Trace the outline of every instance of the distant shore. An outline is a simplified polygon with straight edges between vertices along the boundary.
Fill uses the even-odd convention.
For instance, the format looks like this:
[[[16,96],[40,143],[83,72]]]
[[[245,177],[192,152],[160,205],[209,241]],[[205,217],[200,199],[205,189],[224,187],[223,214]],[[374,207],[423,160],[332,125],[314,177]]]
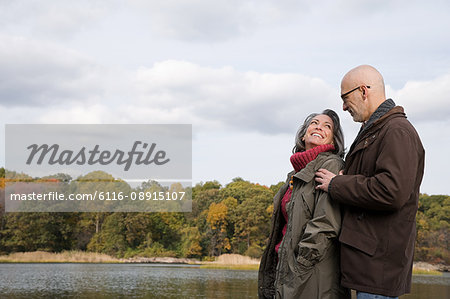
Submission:
[[[198,265],[202,268],[229,268],[258,269],[260,260],[236,254],[224,254],[216,258],[216,261],[201,261],[197,259],[168,257],[134,257],[125,259],[123,258],[116,258],[106,254],[90,252],[76,251],[66,251],[59,253],[55,253],[39,251],[33,252],[22,252],[12,253],[8,255],[0,255],[0,263],[125,263],[147,263],[170,264],[183,264]]]
[[[228,269],[251,270],[257,270],[259,267],[259,260],[236,254],[224,254],[216,258],[216,261],[201,261],[196,259],[167,257],[136,257],[125,259],[116,258],[105,254],[79,251],[66,251],[59,253],[52,253],[40,251],[12,253],[8,255],[0,256],[0,263],[125,263],[147,263],[170,264],[182,264],[199,265],[200,268],[213,269]],[[435,265],[424,262],[414,262],[413,274],[419,274],[442,275],[442,272],[446,272],[450,271],[449,265]]]

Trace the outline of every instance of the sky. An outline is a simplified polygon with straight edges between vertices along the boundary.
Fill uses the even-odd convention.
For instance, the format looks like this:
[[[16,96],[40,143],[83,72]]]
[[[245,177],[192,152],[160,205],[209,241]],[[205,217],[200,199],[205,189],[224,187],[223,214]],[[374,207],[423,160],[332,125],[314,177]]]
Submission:
[[[289,161],[296,131],[308,114],[330,108],[339,114],[344,131],[346,147],[349,148],[360,126],[342,108],[340,96],[340,79],[350,69],[361,64],[371,64],[383,74],[386,85],[386,95],[404,108],[409,119],[420,135],[426,152],[426,167],[421,192],[429,194],[450,194],[450,185],[444,173],[450,168],[450,98],[450,1],[376,0],[273,1],[269,0],[200,0],[60,1],[0,0],[0,119],[2,127],[9,124],[193,124],[192,183],[217,180],[224,185],[236,177],[269,186],[285,180],[287,174],[292,168]],[[5,150],[0,146],[0,165],[5,165]],[[4,140],[4,128],[0,133],[0,140]]]

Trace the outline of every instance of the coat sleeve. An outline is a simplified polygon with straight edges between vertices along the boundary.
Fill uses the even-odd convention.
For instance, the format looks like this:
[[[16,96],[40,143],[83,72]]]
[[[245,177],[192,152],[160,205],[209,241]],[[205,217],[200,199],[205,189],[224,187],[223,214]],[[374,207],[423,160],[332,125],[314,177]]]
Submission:
[[[414,190],[416,179],[420,165],[423,163],[423,150],[415,134],[406,128],[399,127],[388,130],[383,139],[378,156],[375,162],[375,170],[373,176],[366,176],[361,174],[337,176],[331,180],[329,191],[331,198],[338,201],[343,204],[350,205],[366,209],[385,211],[395,211],[401,208],[407,201]]]
[[[329,199],[328,193],[316,189],[316,202],[313,214],[312,219],[308,221],[303,235],[298,245],[299,247],[299,253],[297,259],[301,266],[308,268],[313,266],[318,262],[322,260],[328,248],[339,233],[341,224],[341,214],[339,204]],[[342,169],[342,163],[335,159],[325,161],[321,168],[324,168],[336,174]]]

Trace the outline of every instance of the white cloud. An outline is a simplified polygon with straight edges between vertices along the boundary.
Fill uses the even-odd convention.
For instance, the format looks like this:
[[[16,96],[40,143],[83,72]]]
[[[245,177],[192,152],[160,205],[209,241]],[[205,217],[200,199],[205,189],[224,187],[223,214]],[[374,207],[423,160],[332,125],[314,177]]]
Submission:
[[[165,111],[175,111],[181,120],[198,120],[202,124],[221,126],[265,133],[277,133],[284,132],[295,126],[308,114],[314,111],[320,111],[334,104],[333,97],[334,91],[323,80],[298,74],[278,74],[237,71],[230,67],[225,67],[217,69],[199,66],[190,62],[169,60],[155,64],[152,68],[141,68],[137,73],[137,84],[139,91],[139,105],[133,107],[128,104],[128,109],[137,111],[139,107],[146,106],[151,110],[156,108],[154,117],[163,121],[166,116]],[[160,109],[164,113],[157,115]]]
[[[397,103],[398,104],[404,106],[408,116],[418,122],[440,122],[445,121],[450,122],[450,105],[448,102],[448,96],[450,93],[450,74],[448,74],[428,81],[415,81],[407,82],[403,88],[397,91],[395,91],[390,88],[387,89]]]
[[[81,30],[85,30],[91,25],[95,23],[116,7],[116,3],[112,1],[84,0],[75,1],[65,0],[53,1],[31,0],[15,0],[13,1],[0,1],[0,24],[5,31],[11,31],[20,32],[24,34],[38,35],[44,37],[59,38],[66,39],[70,37]]]
[[[272,134],[281,133],[296,127],[306,115],[314,111],[320,111],[334,105],[334,90],[321,79],[293,73],[260,73],[252,71],[242,72],[228,66],[220,68],[205,67],[186,61],[169,60],[156,63],[151,67],[142,67],[134,71],[100,66],[84,55],[56,44],[23,38],[0,35],[0,105],[4,107],[36,107],[36,113],[28,117],[27,121],[58,123],[64,122],[121,123],[192,123],[200,129],[228,128]],[[17,122],[6,115],[5,122]]]
[[[254,32],[258,27],[262,26],[271,25],[284,22],[288,19],[292,18],[305,11],[307,7],[304,1],[277,1],[261,0],[257,1],[253,0],[223,0],[211,1],[205,0],[183,1],[170,0],[164,1],[152,0],[154,1],[138,0],[132,1],[140,12],[148,17],[149,24],[149,29],[160,35],[184,40],[203,41],[216,41],[225,40]]]
[[[59,106],[52,109],[47,109],[38,115],[36,115],[36,122],[46,124],[91,124],[112,123],[107,121],[109,120],[112,112],[111,108],[103,105],[97,104],[87,105],[86,106],[78,105],[69,106],[65,105],[64,107]]]
[[[200,128],[228,128],[272,134],[284,133],[297,126],[308,113],[330,108],[339,111],[341,107],[336,90],[321,79],[295,73],[263,73],[252,71],[240,71],[228,66],[217,68],[207,67],[186,61],[168,60],[156,63],[151,67],[142,67],[134,71],[100,66],[79,53],[51,43],[0,35],[0,97],[2,106],[31,106],[50,107],[36,121],[48,121],[54,111],[56,122],[77,118],[84,122],[117,122],[192,123]],[[446,96],[450,91],[450,75],[446,75],[427,81],[410,81],[399,91],[387,86],[388,95],[401,105],[405,106],[407,114],[416,121],[423,121],[449,119],[450,105],[446,105]]]
[[[102,72],[101,68],[88,60],[80,54],[55,44],[35,41],[19,37],[0,35],[0,93],[1,105],[8,106],[21,106],[32,105],[48,106],[69,101],[88,101],[100,96],[102,92],[99,73]]]

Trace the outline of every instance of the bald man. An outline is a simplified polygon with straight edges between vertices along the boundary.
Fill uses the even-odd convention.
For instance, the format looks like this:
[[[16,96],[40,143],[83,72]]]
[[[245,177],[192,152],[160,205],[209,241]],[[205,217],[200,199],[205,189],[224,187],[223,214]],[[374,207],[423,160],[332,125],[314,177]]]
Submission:
[[[341,285],[356,290],[358,299],[367,298],[395,298],[410,291],[415,238],[416,233],[415,218],[418,206],[419,188],[422,180],[424,168],[424,150],[417,132],[406,118],[403,108],[395,105],[392,99],[386,99],[383,76],[373,66],[361,65],[349,71],[343,78],[341,84],[341,96],[343,103],[343,110],[349,112],[355,122],[361,122],[362,126],[346,157],[343,174],[337,176],[323,168],[316,172],[317,189],[328,191],[331,199],[340,203],[344,208],[343,222],[339,240],[341,244]]]

